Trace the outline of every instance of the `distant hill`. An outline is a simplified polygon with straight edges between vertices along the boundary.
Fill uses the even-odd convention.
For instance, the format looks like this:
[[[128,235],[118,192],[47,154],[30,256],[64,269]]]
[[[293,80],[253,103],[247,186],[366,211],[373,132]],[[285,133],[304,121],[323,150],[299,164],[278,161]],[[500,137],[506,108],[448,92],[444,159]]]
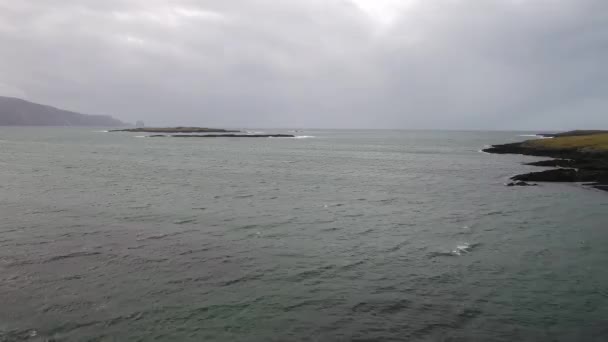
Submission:
[[[54,107],[38,104],[16,98],[0,96],[0,126],[88,126],[113,127],[126,126],[126,124],[110,116],[100,115],[87,115],[59,109]]]

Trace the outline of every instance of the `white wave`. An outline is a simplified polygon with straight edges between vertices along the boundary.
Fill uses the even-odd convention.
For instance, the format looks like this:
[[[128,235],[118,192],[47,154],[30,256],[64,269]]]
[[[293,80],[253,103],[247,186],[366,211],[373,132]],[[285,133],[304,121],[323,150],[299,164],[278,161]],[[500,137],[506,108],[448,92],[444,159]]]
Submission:
[[[479,153],[487,154],[491,154],[482,150],[490,148],[493,146],[489,145],[484,145],[482,149],[478,150]]]
[[[136,138],[145,138],[148,136],[143,135],[145,136],[133,136]]]
[[[460,256],[470,253],[473,249],[480,245],[479,243],[469,244],[471,243],[466,242],[456,246],[456,247],[452,252],[453,255]]]
[[[551,139],[554,137],[540,135],[536,134],[524,134],[522,135],[518,135],[521,137],[531,137],[541,139]]]
[[[279,139],[305,139],[316,138],[316,136],[296,136],[292,137],[282,137]],[[276,138],[271,136],[269,136],[271,137],[267,137],[271,139]]]
[[[103,131],[94,131],[92,132],[99,133],[107,133],[110,131],[106,130],[101,130]]]
[[[470,252],[471,248],[470,244],[466,243],[459,245],[451,252],[454,254],[459,256]]]

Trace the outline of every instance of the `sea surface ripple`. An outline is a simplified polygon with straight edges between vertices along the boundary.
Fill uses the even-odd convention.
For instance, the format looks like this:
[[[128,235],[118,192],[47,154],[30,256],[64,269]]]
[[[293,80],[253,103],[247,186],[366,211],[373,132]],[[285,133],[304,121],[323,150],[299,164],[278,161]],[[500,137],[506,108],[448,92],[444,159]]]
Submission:
[[[485,145],[520,140],[523,132],[354,131],[306,130],[296,133],[308,139],[137,139],[130,133],[104,133],[74,128],[0,128],[0,341],[520,341],[604,341],[608,339],[608,198],[604,192],[590,190],[571,184],[548,184],[533,188],[508,188],[503,185],[508,176],[535,168],[521,165],[538,157],[488,155],[477,152]]]

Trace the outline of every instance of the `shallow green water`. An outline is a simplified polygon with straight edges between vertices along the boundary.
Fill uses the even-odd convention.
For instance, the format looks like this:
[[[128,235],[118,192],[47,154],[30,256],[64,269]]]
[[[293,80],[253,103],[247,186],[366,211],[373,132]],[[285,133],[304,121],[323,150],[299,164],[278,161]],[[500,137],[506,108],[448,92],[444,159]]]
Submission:
[[[0,341],[54,339],[58,341],[402,341],[406,340],[437,341],[605,341],[608,337],[608,194],[569,184],[544,185],[537,188],[507,188],[503,184],[511,175],[537,169],[520,163],[538,158],[478,153],[484,145],[524,139],[516,132],[332,131],[302,131],[312,139],[141,139],[130,133],[104,133],[89,129],[37,128],[4,128],[0,129]]]

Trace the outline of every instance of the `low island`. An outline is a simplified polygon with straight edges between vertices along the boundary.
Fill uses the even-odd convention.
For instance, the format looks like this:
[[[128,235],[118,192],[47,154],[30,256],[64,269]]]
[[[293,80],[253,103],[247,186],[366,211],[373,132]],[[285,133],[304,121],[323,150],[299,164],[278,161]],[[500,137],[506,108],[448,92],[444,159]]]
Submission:
[[[163,137],[174,138],[217,138],[221,137],[228,138],[294,138],[294,135],[280,134],[210,134],[200,135],[185,134],[181,135],[151,135],[148,137],[155,138]]]
[[[147,136],[154,138],[164,137],[169,138],[294,138],[294,135],[286,134],[252,134],[246,133],[236,130],[230,130],[213,128],[195,127],[161,127],[157,128],[147,127],[139,127],[137,128],[123,129],[109,131],[113,132],[150,133],[155,133],[157,134]]]
[[[517,154],[556,158],[550,160],[528,163],[528,165],[547,167],[553,167],[554,169],[513,176],[514,185],[530,185],[525,182],[581,182],[598,189],[608,191],[608,131],[592,130],[594,131],[574,131],[555,134],[542,134],[552,139],[539,139],[493,146],[482,151],[489,153],[502,154]]]
[[[117,130],[113,130],[110,132],[121,132],[144,133],[241,133],[237,130],[230,130],[213,128],[197,127],[139,127],[137,128],[123,129]]]

